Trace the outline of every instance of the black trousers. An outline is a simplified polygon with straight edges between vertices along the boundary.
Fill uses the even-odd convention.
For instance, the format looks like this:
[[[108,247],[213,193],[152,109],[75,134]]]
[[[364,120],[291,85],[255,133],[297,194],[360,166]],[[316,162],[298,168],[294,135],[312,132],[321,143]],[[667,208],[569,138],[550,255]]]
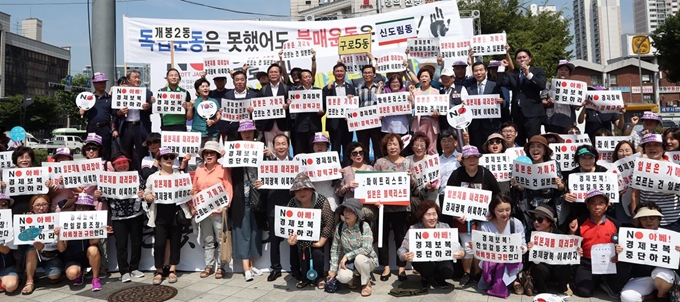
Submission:
[[[341,118],[338,122],[338,127],[335,129],[328,129],[330,137],[331,143],[331,150],[337,152],[340,157],[341,162],[346,164],[341,165],[344,166],[350,164],[348,151],[349,153],[350,151],[346,149],[353,139],[353,133],[348,130],[347,122]],[[368,148],[368,146],[365,147]]]
[[[450,260],[446,261],[430,262],[413,262],[412,265],[414,269],[418,271],[422,278],[430,282],[437,281],[442,281],[453,278],[453,262]]]
[[[181,239],[181,234],[182,228],[173,221],[170,221],[159,224],[157,223],[154,229],[154,261],[156,269],[162,268],[164,264],[164,259],[166,242],[169,238],[170,242],[170,265],[177,265],[180,261]]]
[[[161,128],[162,131],[171,131],[182,132],[186,132],[187,130],[187,129],[186,125],[162,125]]]
[[[285,244],[290,250],[289,258],[292,272],[300,271],[301,269],[297,246],[290,246],[284,238],[278,237],[273,234],[272,228],[275,224],[274,223],[274,217],[269,217],[269,223],[270,229],[268,241],[270,242],[270,267],[272,271],[280,271],[282,270],[280,250],[282,241],[286,243]],[[323,269],[323,266],[320,268]]]
[[[365,151],[368,152],[369,145],[369,141],[373,143],[372,148],[374,156],[373,161],[374,163],[378,159],[383,157],[381,145],[381,141],[384,135],[379,128],[373,128],[364,130],[356,131],[358,141],[363,145]],[[369,154],[366,152],[364,158],[369,158]]]
[[[298,260],[301,267],[301,271],[303,275],[303,280],[306,279],[306,275],[310,268],[310,252],[314,268],[317,273],[317,277],[315,280],[311,280],[316,284],[317,283],[324,278],[324,247],[316,248],[312,247],[306,248],[302,251],[298,250],[297,246],[291,246],[296,249],[298,256]]]
[[[90,123],[87,128],[88,133],[95,133],[102,137],[103,148],[100,152],[100,157],[107,161],[111,161],[112,151],[112,136],[111,127],[110,123],[102,126],[98,128],[95,123]],[[83,156],[85,153],[83,150],[82,152]]]
[[[121,274],[128,273],[138,269],[140,264],[143,236],[143,230],[144,214],[133,218],[121,220],[113,220],[112,225],[114,232],[115,242],[117,254],[117,259],[119,270]],[[131,253],[129,263],[128,260],[128,242],[129,244]]]
[[[591,260],[586,258],[581,258],[581,263],[576,268],[573,279],[570,285],[570,287],[577,296],[584,297],[591,297],[596,287],[604,277],[612,291],[619,293],[627,281],[629,274],[620,272],[626,272],[626,266],[618,262],[616,265],[618,274],[602,275],[593,275],[591,268]]]
[[[396,252],[401,245],[405,236],[408,225],[407,221],[408,217],[408,212],[384,212],[383,223],[382,246],[384,247],[378,249],[379,264],[382,266],[389,266],[389,237],[390,229],[394,232],[393,237],[395,245],[394,251]],[[398,256],[396,258],[397,266],[402,267],[406,267],[406,261],[401,260]]]
[[[302,153],[308,154],[309,153],[313,153],[312,143],[314,136],[314,132],[295,132],[294,135],[295,139],[293,141],[293,151],[295,155]]]
[[[140,170],[140,165],[143,158],[144,149],[142,143],[146,138],[142,136],[141,126],[140,122],[136,122],[136,125],[131,122],[124,122],[122,135],[120,138],[121,151],[125,152],[132,160],[131,170]]]
[[[541,134],[541,127],[544,117],[525,117],[521,114],[521,108],[519,113],[513,113],[513,122],[518,128],[518,135],[515,141],[522,146],[533,136]]]
[[[567,128],[550,124],[546,124],[544,125],[545,131],[546,133],[550,132],[560,134],[566,134],[564,130]]]
[[[530,270],[530,273],[532,277],[535,290],[535,293],[548,293],[548,282],[552,280],[557,281],[560,293],[566,291],[569,280],[571,280],[571,269],[569,265],[550,265],[543,263],[536,264],[532,262]]]

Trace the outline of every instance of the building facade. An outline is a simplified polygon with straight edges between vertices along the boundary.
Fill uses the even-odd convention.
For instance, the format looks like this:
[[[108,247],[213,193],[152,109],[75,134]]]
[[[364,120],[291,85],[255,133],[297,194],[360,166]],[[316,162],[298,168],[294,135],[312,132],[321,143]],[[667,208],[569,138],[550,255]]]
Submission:
[[[613,58],[617,58],[621,56],[621,25],[620,0],[573,0],[575,52],[577,59],[602,64]]]
[[[634,16],[635,32],[640,33],[650,33],[657,29],[659,25],[663,24],[666,18],[677,13],[680,5],[680,0],[634,0],[633,5]]]
[[[290,0],[290,12],[291,20],[298,21],[317,21],[343,19],[392,11],[428,3],[434,2],[439,0]]]
[[[126,75],[126,71],[136,70],[140,72],[141,78],[141,82],[142,86],[150,86],[150,68],[149,64],[128,64],[126,65],[117,65],[115,68],[116,72],[115,76],[109,76],[109,79],[114,78],[114,82],[119,78]],[[93,73],[91,65],[87,65],[82,69],[82,74],[88,77],[92,77]]]
[[[550,12],[555,13],[557,10],[555,5],[544,5],[532,4],[529,6],[529,10],[532,14],[533,15],[537,15],[543,12]]]

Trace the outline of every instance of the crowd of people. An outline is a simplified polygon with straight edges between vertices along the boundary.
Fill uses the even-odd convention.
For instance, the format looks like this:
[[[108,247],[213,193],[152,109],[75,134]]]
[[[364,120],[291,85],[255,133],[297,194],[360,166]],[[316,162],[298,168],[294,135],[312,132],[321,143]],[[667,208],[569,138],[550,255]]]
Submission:
[[[80,112],[87,117],[88,134],[83,151],[87,159],[101,158],[106,171],[121,172],[136,171],[142,179],[137,197],[122,200],[103,197],[97,186],[71,189],[59,188],[59,179],[48,180],[49,194],[12,196],[0,195],[0,208],[11,208],[13,214],[71,211],[108,210],[121,282],[143,277],[140,265],[143,225],[153,227],[154,270],[152,284],[177,283],[176,266],[181,262],[180,235],[188,216],[197,214],[189,202],[180,205],[156,203],[154,178],[192,172],[193,195],[220,182],[226,190],[231,205],[217,210],[193,228],[205,251],[205,267],[199,277],[224,279],[227,263],[221,263],[222,230],[231,229],[234,260],[240,260],[246,282],[263,275],[263,268],[256,268],[253,261],[263,256],[263,232],[275,225],[275,206],[319,209],[322,214],[319,241],[298,240],[296,234],[285,238],[269,235],[269,282],[282,276],[281,248],[290,249],[290,274],[299,281],[296,288],[313,286],[333,293],[339,282],[360,290],[361,296],[370,296],[375,283],[370,276],[378,269],[380,283],[390,280],[395,264],[398,281],[408,280],[407,266],[415,257],[409,249],[409,232],[415,229],[458,229],[460,247],[452,251],[454,260],[411,263],[423,287],[453,288],[447,280],[457,279],[460,287],[475,285],[487,294],[505,298],[511,293],[532,295],[549,292],[590,297],[599,284],[609,296],[626,301],[641,301],[651,297],[666,302],[679,279],[675,270],[615,261],[618,274],[594,276],[591,270],[591,247],[596,244],[617,243],[615,236],[621,226],[680,231],[678,195],[630,188],[629,201],[611,204],[608,195],[598,190],[589,191],[585,203],[578,203],[567,182],[571,173],[608,172],[600,163],[598,150],[589,143],[578,146],[574,155],[576,169],[557,172],[556,188],[533,190],[512,181],[499,181],[479,161],[484,155],[505,153],[508,148],[522,147],[532,165],[555,161],[550,144],[562,142],[559,134],[581,134],[577,125],[585,122],[585,132],[593,143],[596,136],[630,135],[630,139],[619,142],[613,153],[613,161],[638,153],[654,161],[670,161],[665,152],[680,151],[680,129],[662,129],[659,116],[651,112],[632,118],[626,129],[623,112],[609,114],[553,102],[546,71],[533,65],[530,50],[517,50],[512,63],[509,46],[506,60],[485,63],[455,62],[450,69],[441,58],[434,64],[421,64],[416,74],[406,61],[403,73],[377,74],[375,63],[363,67],[360,81],[347,81],[346,66],[339,61],[333,68],[334,82],[314,83],[316,58],[312,57],[312,70],[295,67],[288,71],[282,60],[257,76],[263,87],[257,91],[247,87],[247,72],[241,71],[213,78],[215,90],[205,77],[195,81],[196,97],[187,95],[183,105],[186,114],[162,114],[161,131],[186,131],[187,120],[192,122],[191,132],[201,132],[198,166],[190,165],[191,154],[182,157],[162,145],[160,133],[151,132],[151,106],[155,100],[149,89],[143,109],[111,109],[111,96],[106,90],[107,76],[95,72],[92,81],[97,99],[94,108]],[[325,131],[321,120],[326,112],[289,114],[288,91],[321,89],[324,96],[359,96],[359,107],[375,105],[378,94],[409,91],[413,95],[448,94],[451,106],[465,104],[462,95],[498,94],[501,118],[472,121],[467,130],[449,126],[444,113],[421,117],[405,116],[382,116],[382,127],[357,131],[355,142],[345,119],[326,119]],[[35,291],[34,272],[40,266],[52,282],[58,282],[63,272],[76,285],[83,283],[85,267],[92,267],[92,291],[101,290],[100,276],[108,274],[107,239],[16,246],[0,243],[2,288],[9,293],[18,290],[20,274],[25,280],[22,295]],[[338,180],[314,182],[304,173],[297,174],[290,189],[263,189],[256,167],[223,168],[219,160],[225,156],[223,141],[260,141],[265,144],[264,161],[292,160],[291,155],[335,151],[342,156],[342,177]],[[554,265],[523,260],[517,263],[480,262],[475,256],[470,229],[497,234],[521,234],[524,255],[535,246],[529,237],[534,231],[581,236],[580,265]],[[404,172],[411,176],[410,205],[366,204],[354,197],[357,171]],[[221,109],[209,119],[195,114],[201,101],[213,101],[221,108],[220,99],[240,100],[268,96],[286,96],[286,118],[232,121],[221,120]],[[447,186],[488,190],[492,195],[486,221],[476,221],[441,214]],[[418,189],[413,169],[417,163],[433,156],[439,158],[440,178]],[[13,149],[12,160],[16,167],[37,166],[32,148],[21,146]],[[167,85],[160,91],[187,92],[179,86],[180,74],[175,68],[166,72]],[[568,80],[576,66],[561,59],[553,77]],[[72,151],[61,147],[51,157],[56,162],[73,160]],[[140,74],[133,70],[118,85],[140,86]],[[376,248],[378,224],[382,223],[382,248]],[[313,277],[306,273],[313,267],[322,271]],[[407,147],[401,137],[413,133]],[[397,249],[389,249],[390,232]],[[644,128],[639,132],[632,129],[640,121]],[[235,89],[225,88],[229,77]],[[396,254],[396,263],[390,263],[390,253]],[[253,199],[265,206],[254,209]]]

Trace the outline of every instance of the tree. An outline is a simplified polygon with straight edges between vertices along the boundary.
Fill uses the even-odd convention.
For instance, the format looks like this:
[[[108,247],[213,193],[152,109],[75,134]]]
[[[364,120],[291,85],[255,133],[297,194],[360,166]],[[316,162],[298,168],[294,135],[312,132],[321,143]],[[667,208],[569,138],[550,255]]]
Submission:
[[[44,130],[54,128],[54,125],[58,124],[60,118],[58,101],[54,98],[48,96],[40,95],[33,97],[33,104],[26,107],[24,115],[25,121],[23,127],[28,131]],[[22,111],[21,106],[24,95],[9,96],[7,101],[0,103],[0,118],[2,125],[9,129],[15,126],[21,125],[21,117]]]
[[[680,81],[680,59],[680,48],[677,47],[680,45],[680,16],[677,12],[676,14],[668,17],[666,19],[650,36],[652,40],[652,45],[657,49],[656,57],[657,57],[660,70],[663,70],[667,77],[668,81],[672,82],[676,82]]]
[[[85,126],[86,120],[80,116],[78,108],[75,103],[76,98],[79,92],[67,92],[63,90],[59,90],[57,93],[57,99],[59,102],[59,108],[60,114],[66,114],[70,119],[71,126],[78,125]],[[86,87],[88,82],[90,78],[82,74],[78,74],[72,78],[72,86],[82,87]],[[61,84],[65,84],[65,78],[61,80]]]

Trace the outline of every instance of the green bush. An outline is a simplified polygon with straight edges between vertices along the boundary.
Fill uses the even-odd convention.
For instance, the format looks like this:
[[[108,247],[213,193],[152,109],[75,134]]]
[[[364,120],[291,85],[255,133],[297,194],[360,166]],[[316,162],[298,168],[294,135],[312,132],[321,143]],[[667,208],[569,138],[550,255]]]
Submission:
[[[48,154],[46,150],[35,150],[34,148],[35,161],[33,162],[33,166],[40,167],[42,164],[42,162],[46,162],[48,157]]]

